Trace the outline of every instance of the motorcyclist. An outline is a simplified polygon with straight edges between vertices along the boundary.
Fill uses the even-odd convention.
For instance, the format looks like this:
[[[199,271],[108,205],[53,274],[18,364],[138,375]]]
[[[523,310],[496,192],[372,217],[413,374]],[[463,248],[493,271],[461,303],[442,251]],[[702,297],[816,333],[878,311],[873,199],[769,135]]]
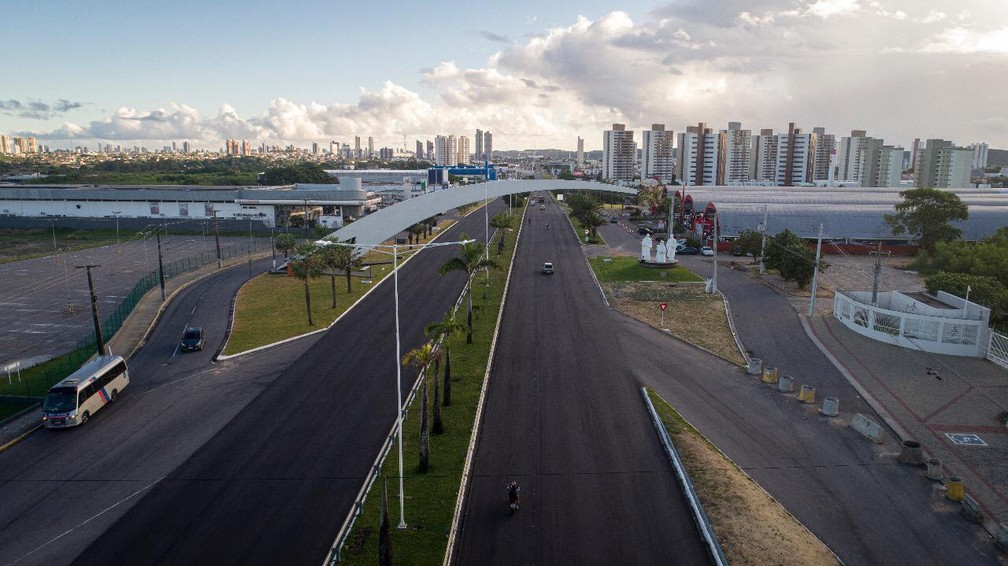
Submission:
[[[546,230],[549,230],[549,224],[547,221],[545,225]]]
[[[528,219],[528,223],[530,224],[532,223],[532,219],[531,215]]]
[[[512,481],[507,488],[508,496],[511,512],[518,510],[520,501],[520,488],[516,481]]]

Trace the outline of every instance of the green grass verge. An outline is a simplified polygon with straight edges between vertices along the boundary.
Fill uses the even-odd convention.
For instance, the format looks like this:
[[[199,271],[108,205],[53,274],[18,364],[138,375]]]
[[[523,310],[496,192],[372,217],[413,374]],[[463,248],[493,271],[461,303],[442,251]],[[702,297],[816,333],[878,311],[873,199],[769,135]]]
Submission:
[[[664,269],[645,267],[641,265],[635,257],[620,256],[616,257],[595,257],[589,258],[589,262],[599,280],[605,282],[630,281],[658,281],[681,282],[698,282],[703,280],[699,276],[683,267],[679,266]]]
[[[75,371],[96,352],[96,347],[92,344],[82,346],[78,346],[75,350],[38,365],[22,370],[19,377],[17,372],[12,372],[9,383],[5,372],[0,375],[0,396],[11,396],[0,402],[0,420],[16,414],[32,403],[31,399],[38,399],[44,396],[50,387]]]
[[[230,355],[324,328],[331,323],[391,272],[391,265],[377,265],[370,268],[373,275],[371,279],[352,278],[351,291],[347,292],[345,276],[336,276],[336,308],[332,308],[332,292],[331,277],[327,275],[311,280],[309,284],[312,309],[313,325],[309,326],[308,322],[303,280],[281,274],[261,274],[243,286],[238,295],[232,333],[223,354]]]
[[[570,212],[565,210],[572,223],[579,238],[584,243],[590,245],[605,245],[605,242],[597,232],[593,235],[590,234],[586,236],[584,232],[585,228],[579,220],[570,215]]]
[[[466,455],[474,424],[476,407],[488,361],[489,351],[504,290],[507,268],[506,264],[501,271],[491,272],[487,300],[483,299],[484,278],[479,274],[475,277],[473,302],[481,307],[474,318],[473,344],[465,345],[465,335],[453,336],[450,341],[452,368],[452,404],[441,409],[446,431],[441,435],[431,435],[430,470],[425,475],[417,472],[420,410],[419,394],[412,404],[403,427],[405,518],[408,528],[402,532],[394,527],[399,521],[398,464],[397,452],[393,449],[383,464],[380,476],[367,496],[362,515],[358,517],[343,548],[341,564],[374,564],[377,560],[377,553],[382,481],[387,478],[389,495],[389,515],[391,523],[392,553],[396,564],[438,564],[443,560]],[[504,258],[513,258],[515,238],[510,236],[506,241]],[[464,301],[459,320],[465,320]],[[430,383],[432,400],[434,383]]]

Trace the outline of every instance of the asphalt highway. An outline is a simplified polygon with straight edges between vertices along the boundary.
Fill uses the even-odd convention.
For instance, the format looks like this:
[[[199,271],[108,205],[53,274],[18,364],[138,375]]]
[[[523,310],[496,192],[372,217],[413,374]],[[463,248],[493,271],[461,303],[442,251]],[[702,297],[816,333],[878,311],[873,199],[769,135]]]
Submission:
[[[528,211],[515,263],[493,364],[485,410],[455,556],[456,564],[708,564],[707,554],[639,392],[640,380],[633,369],[639,356],[648,357],[655,341],[630,343],[621,336],[630,320],[605,308],[570,225],[552,201],[542,210],[535,204]],[[522,508],[510,517],[505,486],[514,479],[521,484]],[[554,262],[555,275],[542,274],[543,262]]]
[[[805,383],[815,386],[819,406],[826,395],[839,397],[841,416],[831,419],[818,415],[817,406],[802,405],[737,369],[670,339],[669,346],[637,360],[636,369],[699,430],[849,564],[996,564],[1000,560],[987,532],[959,517],[957,504],[949,502],[918,469],[896,463],[900,447],[892,432],[883,446],[870,443],[847,426],[854,412],[861,412],[882,425],[882,421],[805,334],[789,301],[768,287],[722,264],[718,273],[719,287],[729,300],[742,343],[767,365],[795,377],[795,388]],[[602,235],[609,242],[636,255],[640,239],[615,225],[606,225]],[[684,266],[707,278],[712,274],[712,259],[699,256],[676,256]],[[645,334],[658,334],[644,327]]]
[[[73,561],[77,564],[139,564],[162,563],[199,564],[318,564],[325,556],[395,417],[395,352],[392,280],[385,281],[290,365],[183,463],[173,469]],[[464,274],[437,275],[438,268],[458,251],[453,247],[427,249],[401,267],[399,288],[403,353],[424,342],[423,326],[441,318],[454,303],[466,282]],[[483,214],[473,214],[442,235],[443,240],[457,239],[462,231],[478,238],[483,234]],[[403,394],[415,379],[404,373]],[[492,212],[504,205],[499,201],[491,204]]]
[[[283,349],[247,360],[243,368],[232,362],[209,365],[211,355],[222,343],[232,296],[248,277],[247,266],[241,265],[204,278],[181,291],[130,364],[131,383],[115,404],[100,411],[85,426],[69,430],[39,430],[0,454],[0,564],[66,564],[155,485],[219,430],[304,348],[294,342]],[[188,323],[205,326],[208,336],[205,351],[171,357],[181,336],[181,327]],[[254,262],[255,273],[265,270],[266,262]]]

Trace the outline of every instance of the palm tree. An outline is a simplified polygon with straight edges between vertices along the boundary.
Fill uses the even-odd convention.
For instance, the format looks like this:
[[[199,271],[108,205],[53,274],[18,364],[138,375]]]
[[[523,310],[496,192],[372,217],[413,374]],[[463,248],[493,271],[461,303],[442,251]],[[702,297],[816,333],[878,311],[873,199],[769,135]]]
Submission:
[[[444,390],[443,405],[448,407],[451,403],[450,360],[450,354],[449,341],[452,334],[462,331],[466,327],[456,320],[454,311],[449,311],[444,318],[440,321],[429,324],[425,327],[425,331],[426,335],[431,337],[442,336],[444,337],[442,344],[445,351],[446,364],[444,382]],[[435,380],[441,370],[438,366],[440,359],[435,360]]]
[[[421,426],[419,448],[419,472],[426,473],[429,469],[430,445],[429,437],[430,433],[430,427],[428,415],[428,392],[426,375],[424,371],[431,363],[436,355],[432,343],[428,341],[423,345],[408,352],[402,357],[402,364],[416,369],[418,373],[423,372],[424,378],[422,385]]]
[[[494,216],[490,219],[489,224],[492,227],[498,230],[499,234],[498,247],[498,257],[502,255],[505,244],[505,230],[514,226],[514,216],[508,213],[502,213]]]
[[[321,274],[322,266],[317,254],[317,246],[313,243],[306,243],[298,246],[296,250],[298,258],[292,265],[292,271],[294,276],[302,280],[304,284],[305,299],[309,326],[313,325],[311,310],[311,302],[309,281]]]
[[[289,252],[296,247],[296,239],[294,235],[289,233],[282,233],[277,236],[275,242],[276,247],[284,253],[285,259],[289,259]]]
[[[409,227],[407,230],[410,236],[409,239],[410,243],[419,243],[421,235],[424,233],[424,227],[420,223],[416,223]]]
[[[347,246],[331,246],[337,248],[335,254],[337,258],[336,266],[345,271],[347,287],[347,293],[351,293],[351,280],[352,270],[360,267],[363,261],[361,257],[357,255],[355,249]],[[335,238],[331,241],[335,243],[351,244],[355,243],[356,238],[350,238],[342,242]]]
[[[467,275],[467,344],[472,344],[472,278],[476,271],[483,268],[489,268],[500,269],[499,264],[495,261],[485,257],[486,245],[480,242],[469,242],[460,246],[459,255],[451,258],[439,268],[439,273],[443,275],[452,271],[464,271]],[[467,239],[467,234],[461,234],[462,239]]]
[[[337,305],[336,300],[336,271],[340,265],[339,260],[340,246],[332,245],[325,245],[318,248],[316,253],[320,264],[330,270],[331,280],[332,303],[331,308],[335,309]]]

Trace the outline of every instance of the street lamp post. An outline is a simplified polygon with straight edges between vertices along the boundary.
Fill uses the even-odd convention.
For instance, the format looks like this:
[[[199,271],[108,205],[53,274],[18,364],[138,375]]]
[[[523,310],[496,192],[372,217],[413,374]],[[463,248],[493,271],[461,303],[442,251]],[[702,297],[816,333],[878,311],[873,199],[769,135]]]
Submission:
[[[426,247],[438,247],[467,244],[476,241],[471,239],[461,241],[420,244],[362,244],[343,242],[328,242],[327,245],[334,245],[353,248],[366,248],[393,256],[394,301],[395,317],[396,356],[397,415],[396,426],[398,442],[400,521],[396,528],[402,530],[406,528],[404,509],[404,476],[402,432],[403,414],[401,386],[401,347],[399,305],[398,282],[398,258],[400,248],[404,248],[408,251],[412,249],[422,249]]]
[[[112,211],[113,216],[114,214],[116,225],[117,245],[121,245],[120,235],[119,228],[119,215],[123,212],[119,211]]]

